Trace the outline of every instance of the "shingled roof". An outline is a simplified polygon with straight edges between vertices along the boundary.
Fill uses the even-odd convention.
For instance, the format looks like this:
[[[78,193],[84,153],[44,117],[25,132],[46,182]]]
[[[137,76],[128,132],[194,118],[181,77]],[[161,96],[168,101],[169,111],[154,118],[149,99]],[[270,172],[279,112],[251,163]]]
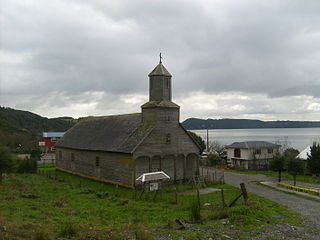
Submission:
[[[171,77],[172,76],[168,71],[162,64],[163,63],[159,63],[148,76],[167,76]]]
[[[141,117],[141,113],[137,113],[135,114],[129,114],[100,117],[90,117],[81,121],[65,133],[65,134],[61,140],[57,142],[56,147],[62,147],[83,150],[104,151],[113,152],[132,153],[142,140],[149,134],[153,127],[152,125],[148,125],[142,124]]]
[[[243,149],[262,148],[273,148],[280,147],[280,145],[271,143],[270,142],[262,141],[248,141],[244,142],[235,142],[230,145],[227,146],[227,148],[239,148]]]

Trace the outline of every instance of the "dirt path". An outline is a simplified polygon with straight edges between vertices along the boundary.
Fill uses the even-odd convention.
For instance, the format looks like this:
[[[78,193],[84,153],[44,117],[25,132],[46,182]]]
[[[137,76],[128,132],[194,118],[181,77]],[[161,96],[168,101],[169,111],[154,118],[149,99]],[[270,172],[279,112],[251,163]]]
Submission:
[[[240,183],[244,182],[248,191],[255,194],[266,198],[272,201],[276,202],[300,213],[306,220],[306,224],[313,228],[310,232],[314,231],[314,239],[320,239],[320,203],[315,201],[302,198],[275,190],[270,188],[259,185],[257,185],[257,182],[264,181],[276,181],[276,179],[268,177],[264,175],[259,175],[241,174],[229,172],[225,172],[225,183],[238,187]],[[213,171],[219,171],[217,170],[210,170]]]

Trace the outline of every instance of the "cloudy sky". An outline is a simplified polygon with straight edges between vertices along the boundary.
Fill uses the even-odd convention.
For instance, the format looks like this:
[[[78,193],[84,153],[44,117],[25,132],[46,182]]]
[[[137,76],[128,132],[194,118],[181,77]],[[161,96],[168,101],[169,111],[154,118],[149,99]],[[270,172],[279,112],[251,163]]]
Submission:
[[[209,118],[249,118],[265,120],[320,120],[320,1],[284,0],[192,0],[123,0],[116,1],[98,0],[0,0],[0,105],[34,112],[46,117],[101,115],[138,112],[142,104],[148,100],[148,73],[158,64],[160,51],[163,55],[163,63],[173,76],[173,100],[181,106],[181,121],[188,117]]]

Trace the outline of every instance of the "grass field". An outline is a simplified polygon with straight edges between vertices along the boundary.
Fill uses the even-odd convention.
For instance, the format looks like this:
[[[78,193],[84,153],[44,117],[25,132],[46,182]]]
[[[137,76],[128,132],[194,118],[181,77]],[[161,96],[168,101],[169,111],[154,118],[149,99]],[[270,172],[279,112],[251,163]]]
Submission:
[[[160,236],[166,236],[162,239],[181,239],[181,235],[186,239],[212,238],[217,239],[223,239],[223,235],[227,233],[236,239],[245,239],[256,234],[256,230],[262,231],[268,226],[285,222],[296,226],[301,220],[299,215],[275,203],[254,195],[250,195],[250,205],[244,205],[241,198],[233,208],[222,208],[220,192],[201,195],[201,223],[193,224],[185,230],[176,230],[174,226],[169,224],[176,219],[190,220],[191,215],[191,207],[196,201],[196,195],[178,195],[178,204],[175,203],[175,186],[179,193],[193,188],[189,185],[178,185],[166,187],[153,203],[151,199],[153,193],[149,193],[146,200],[139,200],[140,190],[127,189],[88,180],[61,172],[57,172],[52,168],[44,168],[45,175],[29,174],[14,174],[6,176],[3,185],[0,185],[0,239],[32,239],[36,240],[49,239],[64,239],[68,238],[81,239],[134,239],[147,240],[156,239]],[[214,188],[224,188],[226,202],[230,203],[241,191],[228,185],[215,185]],[[202,206],[208,202],[210,206]],[[45,176],[51,174],[51,179]]]
[[[235,169],[231,170],[226,170],[229,171],[237,173],[252,174],[263,174],[267,176],[278,178],[278,172],[270,171],[246,170]],[[297,175],[296,181],[304,182],[307,183],[320,184],[320,177],[315,177],[303,175]],[[282,172],[281,176],[283,177],[281,178],[285,178],[293,181],[293,176],[286,172]]]

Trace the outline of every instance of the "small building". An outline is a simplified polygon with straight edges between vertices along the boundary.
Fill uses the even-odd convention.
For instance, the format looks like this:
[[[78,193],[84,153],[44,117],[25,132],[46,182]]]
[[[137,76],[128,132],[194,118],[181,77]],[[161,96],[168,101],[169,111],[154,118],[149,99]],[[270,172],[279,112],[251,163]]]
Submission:
[[[55,153],[55,147],[56,142],[62,138],[65,132],[43,132],[43,139],[40,143],[39,141],[39,146],[43,149],[45,153],[51,154]]]
[[[40,165],[47,164],[54,164],[55,162],[56,157],[55,152],[55,145],[59,139],[60,140],[62,138],[65,132],[43,132],[43,137],[42,141],[39,142],[39,146],[42,152],[42,155],[39,162],[38,160],[38,164]]]
[[[191,179],[198,173],[200,148],[194,140],[182,126],[179,121],[180,115],[180,107],[172,101],[172,76],[160,61],[160,62],[149,75],[149,101],[141,106],[141,113],[128,114],[100,117],[89,117],[82,120],[69,130],[56,145],[56,163],[57,169],[97,180],[133,188],[142,182],[135,179],[144,173],[162,171],[169,176],[171,181],[181,181]]]
[[[235,168],[242,169],[260,170],[268,168],[269,160],[271,160],[276,152],[280,149],[281,145],[275,144],[269,142],[261,141],[248,141],[244,142],[235,142],[227,146],[227,159],[231,162],[231,166]]]

